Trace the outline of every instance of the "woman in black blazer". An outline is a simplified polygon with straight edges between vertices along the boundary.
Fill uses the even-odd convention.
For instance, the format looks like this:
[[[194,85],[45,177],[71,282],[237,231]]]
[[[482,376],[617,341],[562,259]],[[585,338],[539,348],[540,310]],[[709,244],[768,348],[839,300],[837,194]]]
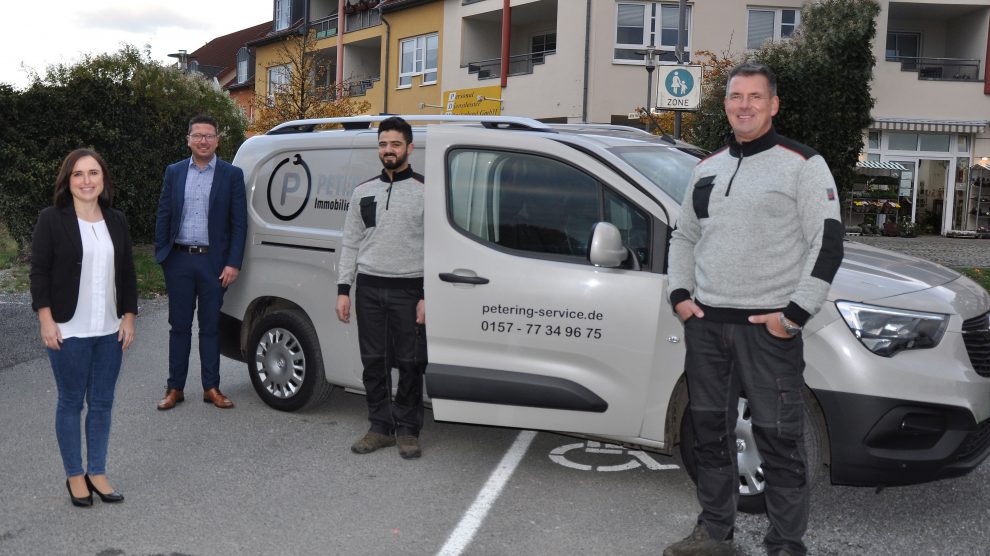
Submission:
[[[41,212],[33,234],[30,277],[33,309],[38,313],[42,340],[47,348],[57,387],[56,434],[67,479],[66,484],[73,506],[92,506],[94,490],[103,502],[121,502],[124,496],[111,487],[106,476],[106,458],[114,393],[124,351],[133,343],[137,310],[137,290],[130,238],[124,213],[112,208],[113,186],[104,161],[94,150],[79,149],[72,152],[63,160],[56,182],[52,205]],[[84,402],[88,407],[85,423],[88,474],[82,468],[81,417]]]

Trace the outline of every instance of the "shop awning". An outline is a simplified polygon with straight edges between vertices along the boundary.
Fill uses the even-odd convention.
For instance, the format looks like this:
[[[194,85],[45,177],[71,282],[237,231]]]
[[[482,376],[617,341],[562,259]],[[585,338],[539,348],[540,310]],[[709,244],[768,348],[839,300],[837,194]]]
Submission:
[[[951,120],[875,117],[872,122],[871,129],[904,131],[939,132],[946,133],[982,133],[990,122],[986,120]]]
[[[981,169],[985,170],[990,171],[990,163],[977,163],[971,167],[971,170]]]
[[[908,169],[896,162],[885,162],[865,160],[857,162],[857,168],[880,169],[901,171],[905,171]]]

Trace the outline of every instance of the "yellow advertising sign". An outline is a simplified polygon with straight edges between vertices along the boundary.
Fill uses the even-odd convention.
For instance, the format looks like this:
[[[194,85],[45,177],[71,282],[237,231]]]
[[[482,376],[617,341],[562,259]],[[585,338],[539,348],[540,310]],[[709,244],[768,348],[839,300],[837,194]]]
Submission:
[[[502,90],[499,85],[446,91],[443,93],[444,115],[489,115],[494,116],[501,115],[501,99]]]

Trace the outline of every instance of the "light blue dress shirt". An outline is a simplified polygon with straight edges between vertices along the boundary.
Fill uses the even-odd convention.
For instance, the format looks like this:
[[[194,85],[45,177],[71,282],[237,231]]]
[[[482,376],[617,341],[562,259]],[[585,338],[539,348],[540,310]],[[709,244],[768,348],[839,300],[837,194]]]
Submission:
[[[197,166],[191,156],[186,179],[184,201],[179,229],[175,243],[185,245],[209,246],[208,219],[209,202],[216,166],[216,156],[215,154],[203,171]]]

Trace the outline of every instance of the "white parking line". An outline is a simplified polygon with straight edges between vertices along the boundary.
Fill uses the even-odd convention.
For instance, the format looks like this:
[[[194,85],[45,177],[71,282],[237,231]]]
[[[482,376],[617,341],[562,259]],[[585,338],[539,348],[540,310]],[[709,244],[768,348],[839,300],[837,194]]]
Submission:
[[[436,555],[440,556],[459,556],[467,547],[480,527],[487,514],[523,457],[537,433],[533,431],[521,431],[512,445],[494,470],[470,507],[465,513],[455,530],[450,534],[445,544]]]

